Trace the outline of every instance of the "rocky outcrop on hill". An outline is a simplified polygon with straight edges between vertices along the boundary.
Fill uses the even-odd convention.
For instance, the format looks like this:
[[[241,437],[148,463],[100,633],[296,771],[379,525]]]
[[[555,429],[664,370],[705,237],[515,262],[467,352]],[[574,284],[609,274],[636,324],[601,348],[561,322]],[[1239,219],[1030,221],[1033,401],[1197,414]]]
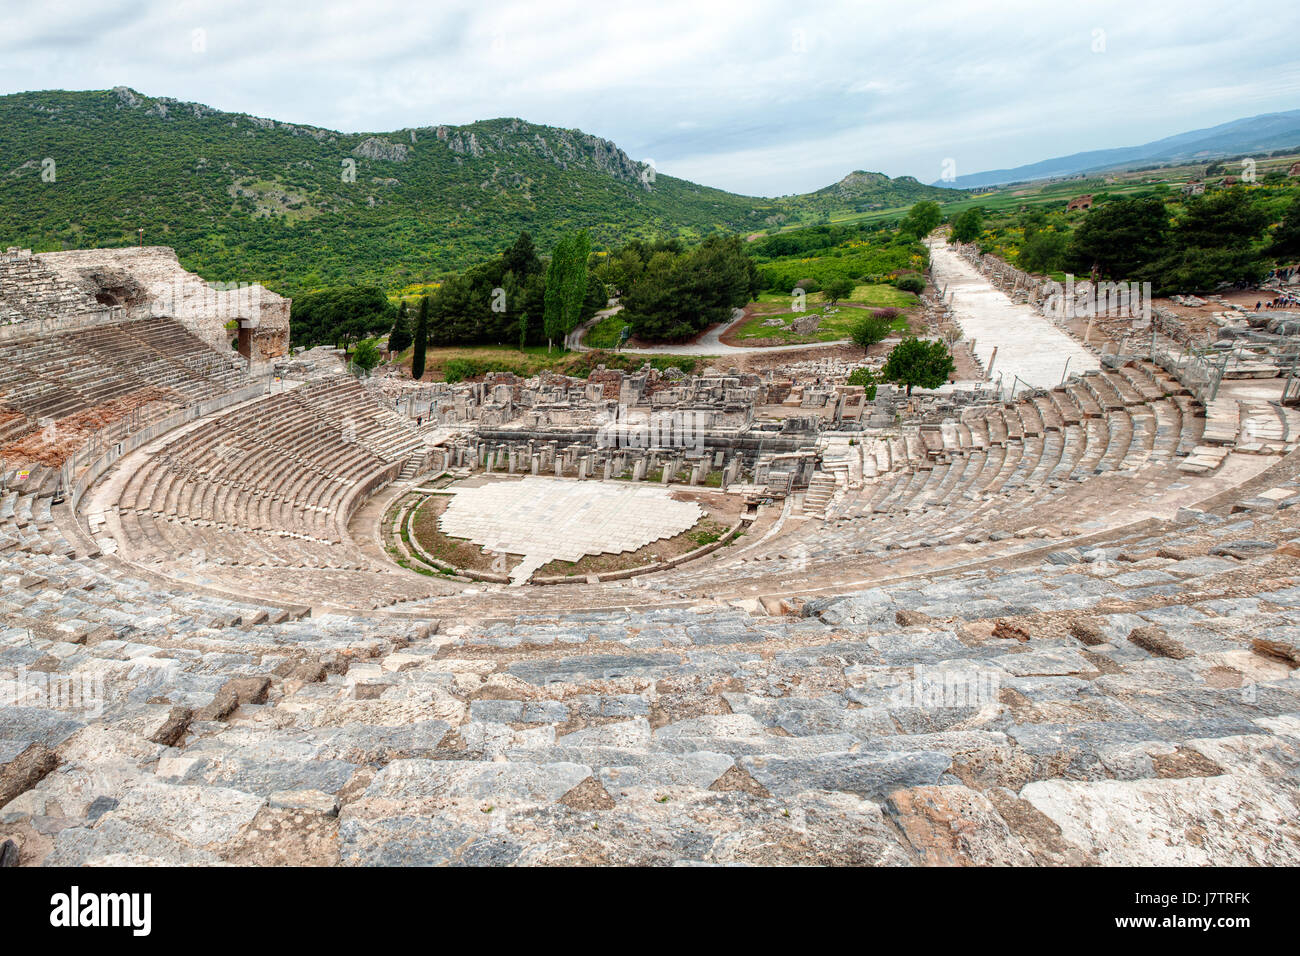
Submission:
[[[352,153],[353,157],[375,160],[398,162],[405,162],[410,152],[410,147],[404,144],[396,143],[377,137],[370,137],[353,149]]]
[[[527,153],[565,169],[576,167],[599,171],[623,182],[638,182],[648,188],[653,184],[653,176],[647,174],[647,164],[632,160],[625,152],[608,140],[576,130],[568,130],[539,126],[514,118],[458,127],[438,126],[433,131],[435,136],[453,152],[477,158],[493,154]]]

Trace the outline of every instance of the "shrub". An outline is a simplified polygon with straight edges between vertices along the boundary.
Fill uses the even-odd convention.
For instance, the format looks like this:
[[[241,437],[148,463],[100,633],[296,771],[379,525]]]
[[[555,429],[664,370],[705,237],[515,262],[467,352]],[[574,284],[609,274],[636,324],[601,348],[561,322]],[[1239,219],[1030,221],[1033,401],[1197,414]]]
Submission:
[[[955,364],[945,342],[923,340],[909,336],[892,350],[881,372],[882,379],[905,386],[909,396],[913,387],[936,388],[944,384],[955,369]]]
[[[510,366],[505,363],[484,361],[466,358],[454,358],[448,360],[443,367],[445,380],[449,383],[454,383],[485,374],[490,371],[510,371]]]
[[[870,368],[860,367],[853,370],[846,381],[848,385],[864,387],[866,400],[874,400],[877,392],[877,378]]]
[[[850,328],[849,333],[852,341],[865,350],[869,350],[871,346],[885,339],[891,331],[892,321],[873,314],[857,319]]]
[[[366,339],[357,344],[351,356],[351,362],[357,367],[369,372],[378,365],[382,357],[375,339]]]

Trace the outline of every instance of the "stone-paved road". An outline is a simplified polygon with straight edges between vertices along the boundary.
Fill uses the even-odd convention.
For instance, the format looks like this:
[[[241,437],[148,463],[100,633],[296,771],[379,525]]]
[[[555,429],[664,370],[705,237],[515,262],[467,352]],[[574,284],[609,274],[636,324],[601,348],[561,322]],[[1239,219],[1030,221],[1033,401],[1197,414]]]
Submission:
[[[996,380],[1000,374],[1008,385],[1015,376],[1032,386],[1049,388],[1060,384],[1064,375],[1099,368],[1099,363],[1095,356],[1069,335],[1028,305],[1014,303],[975,268],[963,259],[941,239],[926,240],[931,252],[932,278],[935,285],[953,295],[952,303],[958,323],[967,339],[975,341],[975,355],[987,370],[995,346],[998,351],[989,375]]]

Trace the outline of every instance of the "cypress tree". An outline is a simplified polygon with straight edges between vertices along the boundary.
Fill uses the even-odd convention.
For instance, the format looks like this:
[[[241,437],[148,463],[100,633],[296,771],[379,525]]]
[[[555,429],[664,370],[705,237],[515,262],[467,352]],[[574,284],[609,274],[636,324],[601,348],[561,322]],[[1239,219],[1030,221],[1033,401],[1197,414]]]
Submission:
[[[388,348],[390,352],[397,353],[402,351],[411,346],[413,340],[407,306],[404,299],[399,305],[396,317],[388,339]]]
[[[565,234],[558,241],[553,250],[547,273],[544,295],[543,328],[548,341],[548,351],[553,340],[564,335],[565,330],[564,301],[564,284],[568,269],[572,240],[569,234]]]
[[[425,369],[426,355],[428,336],[429,299],[427,295],[421,298],[414,338],[414,348],[412,358],[412,378],[416,380],[422,379]]]

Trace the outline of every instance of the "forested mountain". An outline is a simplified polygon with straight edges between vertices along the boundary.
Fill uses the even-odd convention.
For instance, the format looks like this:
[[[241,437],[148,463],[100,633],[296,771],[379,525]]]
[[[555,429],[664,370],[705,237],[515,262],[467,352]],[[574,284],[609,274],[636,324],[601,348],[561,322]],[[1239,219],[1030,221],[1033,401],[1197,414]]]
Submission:
[[[45,250],[133,244],[143,227],[145,243],[174,246],[185,266],[214,281],[260,281],[287,295],[331,285],[366,283],[396,291],[490,257],[527,229],[544,251],[566,230],[587,228],[597,249],[637,237],[678,236],[688,240],[824,218],[833,211],[873,203],[890,206],[950,193],[904,179],[857,173],[818,193],[781,199],[743,197],[667,176],[631,159],[613,143],[588,134],[507,119],[370,134],[348,134],[232,113],[119,88],[110,91],[21,93],[0,97],[0,244]]]

